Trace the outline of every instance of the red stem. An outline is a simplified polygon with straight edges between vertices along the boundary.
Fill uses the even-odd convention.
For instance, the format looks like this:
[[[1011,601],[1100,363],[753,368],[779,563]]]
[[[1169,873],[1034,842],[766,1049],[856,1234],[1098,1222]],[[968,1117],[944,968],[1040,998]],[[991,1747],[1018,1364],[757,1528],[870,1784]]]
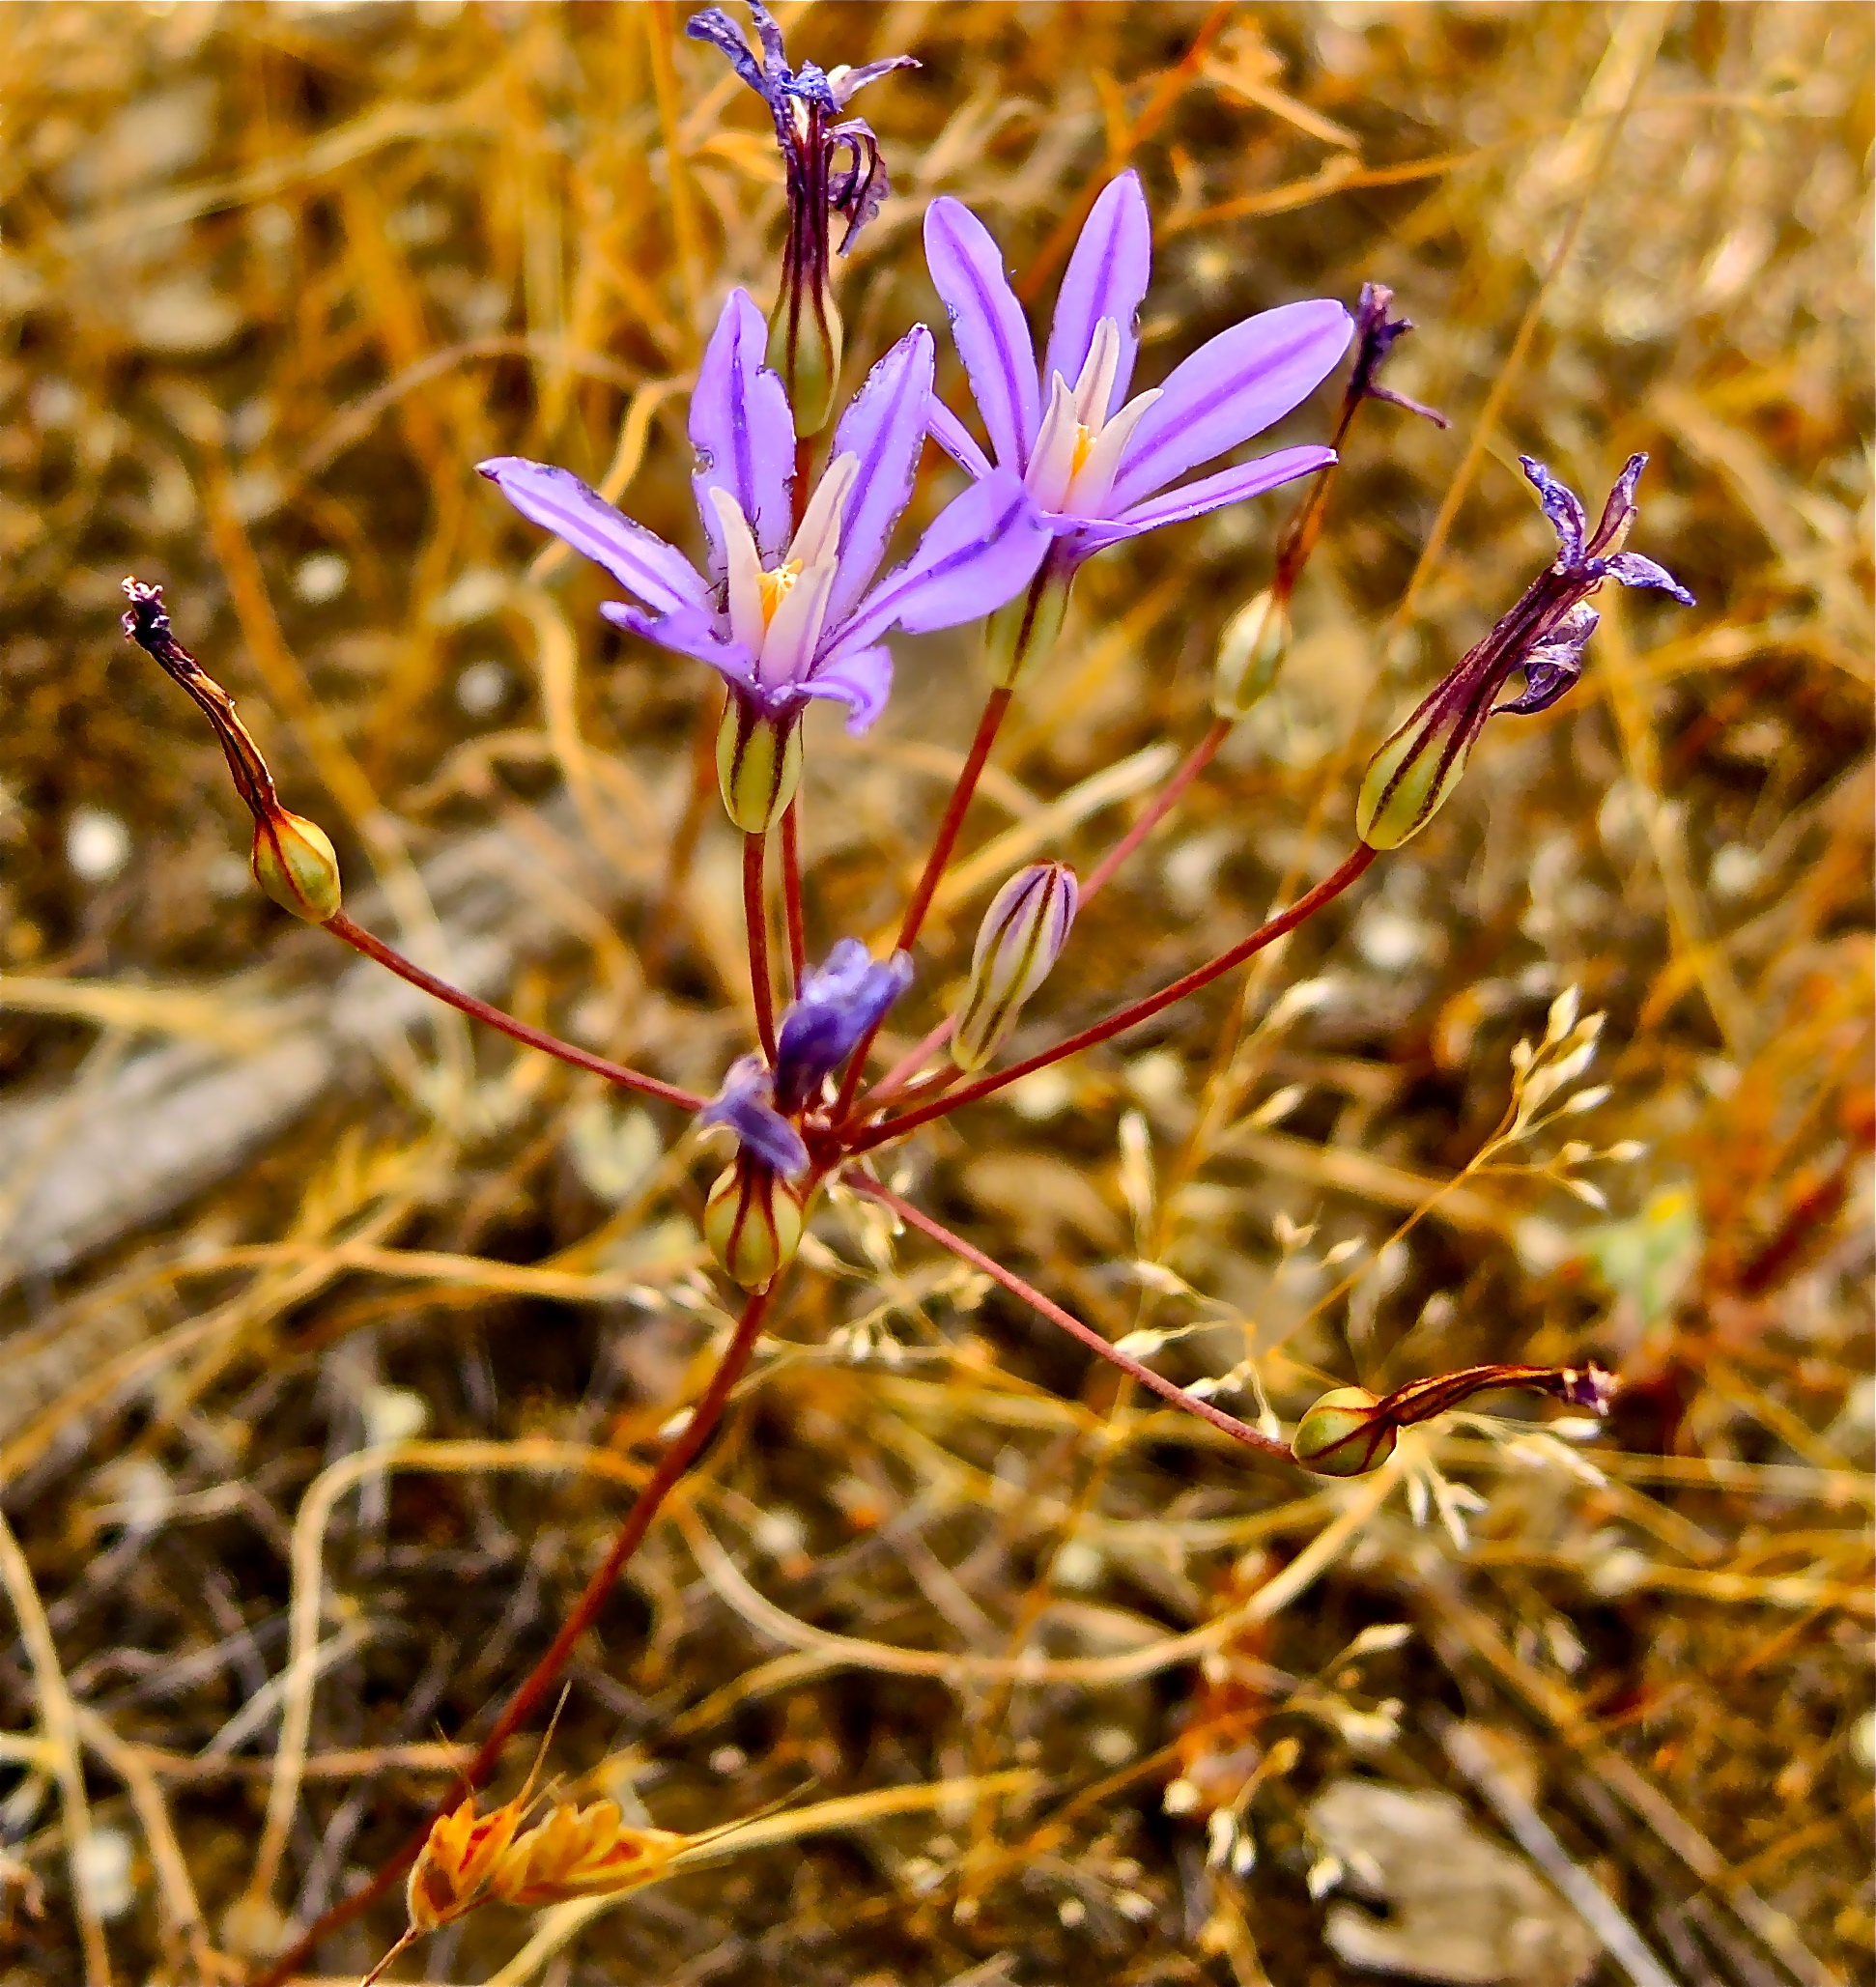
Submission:
[[[569,1064],[695,1113],[708,1100],[586,1051],[520,1021],[434,976],[339,913],[325,922],[324,928],[421,990],[525,1045],[541,1051]]]
[[[800,803],[798,795],[783,812],[781,827],[784,916],[791,975],[791,990],[799,992],[805,969],[805,935],[801,870],[798,837],[798,813]]]
[[[494,1773],[506,1742],[551,1689],[579,1640],[588,1632],[666,1499],[717,1428],[733,1388],[753,1354],[777,1285],[750,1296],[725,1353],[684,1429],[676,1435],[625,1515],[606,1555],[564,1620],[552,1644],[509,1700],[460,1778],[403,1847],[377,1871],[369,1883],[335,1905],[251,1983],[251,1987],[283,1987],[321,1940],[355,1917],[391,1888],[423,1848],[434,1825],[457,1805],[465,1791],[480,1787]]]
[[[1297,903],[1221,954],[1152,995],[1134,1003],[1082,1032],[1009,1068],[981,1077],[953,1093],[845,1140],[849,1157],[872,1149],[1021,1079],[1027,1075],[1132,1028],[1210,982],[1291,931],[1351,885],[1375,860],[1376,851],[1361,843],[1330,877],[1318,885]]]
[[[767,834],[745,834],[743,855],[743,897],[753,1003],[759,1041],[772,1068],[777,1056],[774,998],[770,967],[766,905],[764,895],[764,862]]]
[[[1014,694],[1009,687],[997,687],[988,695],[964,764],[952,792],[926,863],[902,919],[896,950],[909,951],[917,939],[941,878],[957,840],[971,800]],[[878,1025],[859,1044],[850,1059],[834,1112],[837,1123],[850,1112]]]
[[[1111,849],[1080,887],[1079,901],[1083,906],[1107,884],[1114,874],[1174,807],[1200,774],[1207,768],[1230,733],[1232,723],[1219,718],[1155,796],[1128,833]]]
[[[1026,1281],[902,1198],[858,1173],[843,1174],[843,1182],[853,1190],[888,1207],[898,1217],[1002,1285],[1006,1290],[1138,1382],[1174,1405],[1209,1423],[1233,1439],[1263,1454],[1294,1463],[1289,1446],[1184,1391],[1174,1382],[1123,1352],[1102,1336],[1033,1288]]]

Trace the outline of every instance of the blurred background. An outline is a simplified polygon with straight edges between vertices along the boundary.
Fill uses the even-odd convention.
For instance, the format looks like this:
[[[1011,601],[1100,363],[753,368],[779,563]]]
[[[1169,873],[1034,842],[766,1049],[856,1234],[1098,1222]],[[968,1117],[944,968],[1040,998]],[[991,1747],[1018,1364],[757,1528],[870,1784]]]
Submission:
[[[1202,1425],[1116,1395],[1111,1370],[852,1204],[830,1206],[701,1480],[640,1555],[572,1671],[548,1766],[562,1791],[697,1831],[779,1802],[846,1816],[633,1897],[581,1928],[491,1909],[399,1962],[402,1978],[620,1983],[1869,1981],[1871,15],[1858,5],[795,5],[780,9],[796,59],[922,63],[856,106],[879,131],[895,182],[841,272],[850,383],[917,316],[940,322],[919,248],[925,205],[954,192],[991,224],[1039,323],[1086,199],[1129,162],[1157,223],[1140,377],[1252,310],[1392,285],[1418,328],[1390,378],[1455,424],[1360,422],[1274,692],[1085,922],[1012,1054],[1148,991],[1228,943],[1346,854],[1365,755],[1551,555],[1517,453],[1542,456],[1595,507],[1628,454],[1647,450],[1636,545],[1700,605],[1600,600],[1581,688],[1487,732],[1458,797],[1407,850],[1243,979],[933,1130],[891,1161],[908,1192],[1115,1338],[1145,1333],[1157,1364],[1292,1419],[1326,1383],[1596,1357],[1622,1376],[1610,1427],[1586,1442],[1545,1434],[1549,1410],[1491,1399],[1404,1450],[1401,1467],[1347,1487],[1247,1463]],[[600,622],[596,570],[544,546],[471,471],[494,453],[559,463],[682,545],[695,540],[683,417],[693,369],[726,288],[773,293],[780,168],[762,106],[667,5],[14,5],[0,163],[0,1982],[228,1981],[364,1879],[447,1785],[492,1701],[539,1655],[621,1509],[634,1458],[700,1381],[725,1318],[696,1233],[711,1168],[677,1121],[431,1011],[253,889],[219,752],[186,701],[117,628],[126,573],[162,582],[179,631],[250,721],[292,805],[340,847],[348,910],[521,1014],[707,1092],[750,1036],[734,851],[708,789],[706,673]],[[1208,723],[1217,632],[1266,580],[1283,494],[1104,555],[1009,727],[923,949],[901,1049],[942,1014],[989,891],[1038,852],[1088,866]],[[810,948],[884,934],[915,872],[981,695],[967,636],[906,640],[898,694],[868,739],[810,723],[805,843]],[[1558,995],[1606,1017],[1562,1122],[1506,1133],[1520,1038],[1540,1041]],[[320,1977],[356,1978],[404,1920],[394,1900],[333,1937]],[[1331,387],[1275,438],[1324,430]]]

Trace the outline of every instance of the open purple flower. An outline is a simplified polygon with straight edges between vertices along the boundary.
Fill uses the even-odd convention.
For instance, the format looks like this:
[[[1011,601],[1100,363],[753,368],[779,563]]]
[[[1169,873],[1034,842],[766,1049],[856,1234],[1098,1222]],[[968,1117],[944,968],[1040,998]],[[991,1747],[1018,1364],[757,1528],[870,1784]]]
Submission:
[[[891,190],[876,136],[863,120],[834,121],[858,89],[897,69],[919,67],[915,58],[901,55],[856,68],[840,65],[826,72],[812,63],[789,67],[780,27],[761,0],[750,0],[750,12],[762,48],[759,62],[725,10],[712,6],[689,18],[686,34],[718,48],[770,108],[786,177],[789,222],[781,287],[770,326],[769,357],[786,383],[804,433],[818,433],[831,410],[842,348],[841,321],[831,292],[829,230],[837,214],[846,223],[839,250],[843,254]]]
[[[1478,735],[1492,715],[1542,713],[1567,693],[1581,675],[1583,651],[1601,617],[1587,602],[1605,582],[1663,590],[1689,607],[1694,597],[1656,561],[1623,549],[1639,512],[1634,497],[1647,455],[1632,455],[1612,489],[1593,534],[1580,500],[1542,464],[1529,457],[1518,458],[1560,541],[1557,556],[1492,629],[1462,658],[1378,752],[1367,770],[1357,804],[1356,831],[1368,845],[1380,850],[1400,846],[1430,821],[1458,782]],[[1497,700],[1512,677],[1522,675],[1518,695]]]
[[[854,733],[872,724],[890,693],[892,663],[884,639],[892,629],[936,630],[977,618],[1008,600],[1028,582],[1049,545],[1049,533],[1018,477],[1002,470],[972,486],[937,516],[905,564],[878,578],[890,536],[908,502],[926,427],[933,361],[931,333],[917,326],[878,362],[841,418],[829,463],[797,528],[790,530],[795,432],[782,381],[764,364],[764,322],[744,291],[729,297],[704,356],[688,422],[698,464],[692,481],[709,548],[705,572],[564,469],[507,456],[477,466],[521,512],[605,567],[635,598],[602,607],[612,623],[718,669],[732,692],[718,757],[727,808],[739,826],[757,833],[787,806],[799,775],[799,715],[810,698],[843,703]]]
[[[1057,542],[1022,608],[1007,615],[1019,652],[1008,660],[1012,674],[1053,638],[1074,571],[1093,552],[1262,493],[1334,460],[1323,446],[1292,447],[1170,490],[1186,472],[1249,440],[1299,404],[1338,362],[1351,334],[1350,314],[1333,300],[1300,301],[1264,312],[1220,333],[1176,368],[1161,386],[1127,399],[1137,350],[1136,317],[1151,275],[1151,227],[1138,177],[1129,170],[1106,186],[1088,217],[1063,281],[1039,380],[1030,331],[989,231],[956,199],[941,197],[926,211],[925,246],[932,279],[951,315],[953,332],[990,444],[990,458],[940,401],[931,402],[932,437],[972,475],[1017,472],[1048,521]]]
[[[729,1127],[747,1152],[787,1179],[799,1178],[810,1163],[807,1148],[791,1120],[818,1101],[824,1083],[872,1032],[910,983],[914,972],[909,955],[900,951],[885,962],[875,961],[861,941],[845,938],[835,945],[822,967],[805,971],[798,995],[780,1019],[774,1070],[756,1054],[745,1055],[732,1064],[717,1096],[697,1115],[699,1123]]]

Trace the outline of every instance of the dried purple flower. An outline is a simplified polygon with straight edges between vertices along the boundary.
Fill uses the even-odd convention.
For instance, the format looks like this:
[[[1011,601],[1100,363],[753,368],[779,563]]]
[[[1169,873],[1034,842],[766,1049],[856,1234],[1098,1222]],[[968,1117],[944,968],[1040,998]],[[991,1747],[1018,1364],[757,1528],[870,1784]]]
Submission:
[[[831,412],[842,352],[842,323],[832,294],[828,240],[835,215],[846,222],[839,249],[843,255],[891,190],[876,135],[863,120],[833,121],[859,89],[895,70],[919,67],[915,57],[897,56],[857,68],[840,65],[826,72],[811,62],[791,70],[779,25],[761,0],[750,0],[750,11],[762,48],[759,61],[724,10],[712,7],[689,18],[686,34],[717,47],[770,108],[786,175],[789,219],[781,288],[769,325],[768,359],[785,381],[803,434],[819,433]]]
[[[977,618],[1008,599],[1029,580],[1047,548],[1050,536],[1017,477],[1003,472],[965,491],[931,523],[907,562],[878,579],[890,535],[909,500],[924,435],[934,355],[929,330],[917,326],[878,362],[839,421],[831,459],[796,530],[789,532],[795,432],[782,383],[763,360],[762,320],[745,292],[730,295],[703,358],[688,427],[698,459],[693,484],[709,549],[706,573],[566,470],[511,456],[477,465],[520,511],[611,571],[636,599],[601,609],[613,624],[716,667],[732,689],[720,754],[725,804],[739,827],[757,833],[788,804],[800,767],[795,725],[808,699],[830,698],[847,706],[849,731],[866,730],[890,693],[892,660],[883,639],[893,628],[932,631]]]
[[[1127,399],[1137,349],[1136,317],[1151,275],[1151,223],[1137,175],[1129,170],[1108,185],[1091,211],[1062,283],[1038,385],[1033,341],[995,242],[981,221],[954,198],[940,198],[926,212],[925,243],[931,276],[952,316],[952,329],[998,468],[1020,473],[1055,534],[1055,544],[1028,597],[1012,603],[992,634],[993,658],[1007,683],[1054,639],[1075,569],[1099,549],[1259,494],[1334,460],[1330,449],[1294,446],[1160,495],[1185,472],[1252,438],[1299,404],[1337,363],[1351,336],[1350,315],[1334,300],[1299,301],[1262,313],[1224,331],[1176,368],[1160,387]],[[960,421],[934,399],[930,408],[932,437],[973,475],[988,475],[992,464]]]
[[[886,962],[874,961],[862,941],[846,939],[835,944],[822,967],[805,970],[797,998],[782,1013],[778,1032],[776,1100],[782,1111],[800,1111],[818,1096],[824,1082],[875,1028],[911,982],[914,971],[909,954],[898,952]]]
[[[696,1123],[706,1126],[721,1125],[730,1129],[745,1150],[780,1175],[798,1179],[809,1168],[809,1153],[796,1127],[775,1109],[775,1076],[761,1056],[750,1052],[731,1064],[717,1094],[697,1115]]]
[[[1357,833],[1370,847],[1397,848],[1426,825],[1450,794],[1489,716],[1538,713],[1555,703],[1580,676],[1584,647],[1600,617],[1586,603],[1606,581],[1663,590],[1688,607],[1694,598],[1656,562],[1622,549],[1638,514],[1634,493],[1648,457],[1636,453],[1618,478],[1592,535],[1581,501],[1542,464],[1527,456],[1519,459],[1559,538],[1559,554],[1494,628],[1462,659],[1375,755],[1366,773],[1357,807]],[[1507,701],[1496,701],[1510,677],[1522,672],[1521,692]]]

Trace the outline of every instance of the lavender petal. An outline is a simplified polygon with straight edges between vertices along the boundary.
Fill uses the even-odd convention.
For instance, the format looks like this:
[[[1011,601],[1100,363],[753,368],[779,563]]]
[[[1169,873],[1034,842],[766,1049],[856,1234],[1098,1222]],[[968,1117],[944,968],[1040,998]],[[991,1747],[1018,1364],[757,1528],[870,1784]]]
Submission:
[[[918,59],[908,55],[898,55],[857,67],[830,72],[828,79],[836,106],[843,109],[854,94],[867,85],[895,71],[923,67]]]
[[[678,550],[624,515],[570,471],[519,457],[497,457],[477,464],[478,472],[493,482],[523,515],[565,541],[579,553],[600,564],[648,607],[665,611],[702,605],[707,596],[706,583]]]
[[[763,363],[768,336],[765,321],[747,294],[739,288],[728,297],[704,355],[689,411],[689,438],[698,457],[692,484],[710,547],[709,573],[720,583],[727,572],[721,525],[707,493],[717,487],[733,497],[750,522],[757,550],[764,559],[778,558],[786,547],[791,524],[789,486],[794,467],[795,439],[792,415],[782,380]]]
[[[1518,459],[1521,467],[1538,494],[1543,510],[1551,523],[1559,540],[1559,565],[1566,567],[1577,565],[1582,557],[1587,522],[1583,506],[1573,491],[1553,475],[1547,466],[1533,458],[1521,455]]]
[[[912,558],[878,585],[831,642],[816,676],[859,648],[872,645],[893,625],[920,632],[949,627],[979,618],[1015,595],[1033,576],[1053,538],[1051,529],[1017,478],[1007,469],[999,469],[953,499],[927,529]]]
[[[804,695],[844,703],[849,710],[845,727],[850,735],[859,735],[868,729],[882,712],[890,695],[893,678],[893,662],[890,650],[882,645],[845,654],[819,668],[818,672],[798,687]]]
[[[1110,514],[1117,514],[1155,494],[1182,473],[1255,436],[1306,398],[1342,357],[1353,329],[1350,315],[1339,302],[1322,298],[1284,305],[1251,318],[1218,335],[1179,366],[1166,381],[1162,395],[1139,422],[1113,487]]]
[[[1228,504],[1259,496],[1284,483],[1328,466],[1337,459],[1334,450],[1319,445],[1301,445],[1274,452],[1244,465],[1221,471],[1137,505],[1112,520],[1084,522],[1067,534],[1077,552],[1090,553],[1169,524],[1199,516]]]
[[[1129,169],[1110,183],[1090,211],[1060,288],[1042,376],[1046,380],[1059,373],[1072,385],[1081,375],[1098,322],[1113,318],[1120,332],[1122,356],[1108,407],[1095,411],[1104,421],[1124,403],[1137,354],[1137,315],[1151,276],[1151,221],[1137,173]]]
[[[873,368],[840,420],[833,442],[833,460],[851,453],[857,460],[855,479],[846,500],[839,541],[839,569],[828,606],[828,621],[838,624],[867,591],[880,568],[891,534],[910,499],[915,473],[925,437],[934,361],[933,336],[924,326],[916,326]]]
[[[933,441],[975,480],[991,474],[992,465],[957,415],[934,396],[927,406],[927,432]]]
[[[648,612],[629,603],[608,602],[601,605],[600,614],[614,626],[669,650],[706,663],[737,682],[753,679],[753,658],[746,645],[724,639],[714,616],[706,610],[682,606],[664,613]]]
[[[1040,417],[1034,345],[1022,310],[1008,281],[1001,252],[981,222],[958,201],[946,195],[930,204],[924,226],[926,256],[933,282],[950,314],[953,335],[998,465],[1022,471]]]
[[[1606,562],[1606,575],[1625,586],[1656,588],[1667,592],[1685,606],[1696,605],[1694,597],[1663,567],[1644,555],[1626,552],[1609,556]]]

